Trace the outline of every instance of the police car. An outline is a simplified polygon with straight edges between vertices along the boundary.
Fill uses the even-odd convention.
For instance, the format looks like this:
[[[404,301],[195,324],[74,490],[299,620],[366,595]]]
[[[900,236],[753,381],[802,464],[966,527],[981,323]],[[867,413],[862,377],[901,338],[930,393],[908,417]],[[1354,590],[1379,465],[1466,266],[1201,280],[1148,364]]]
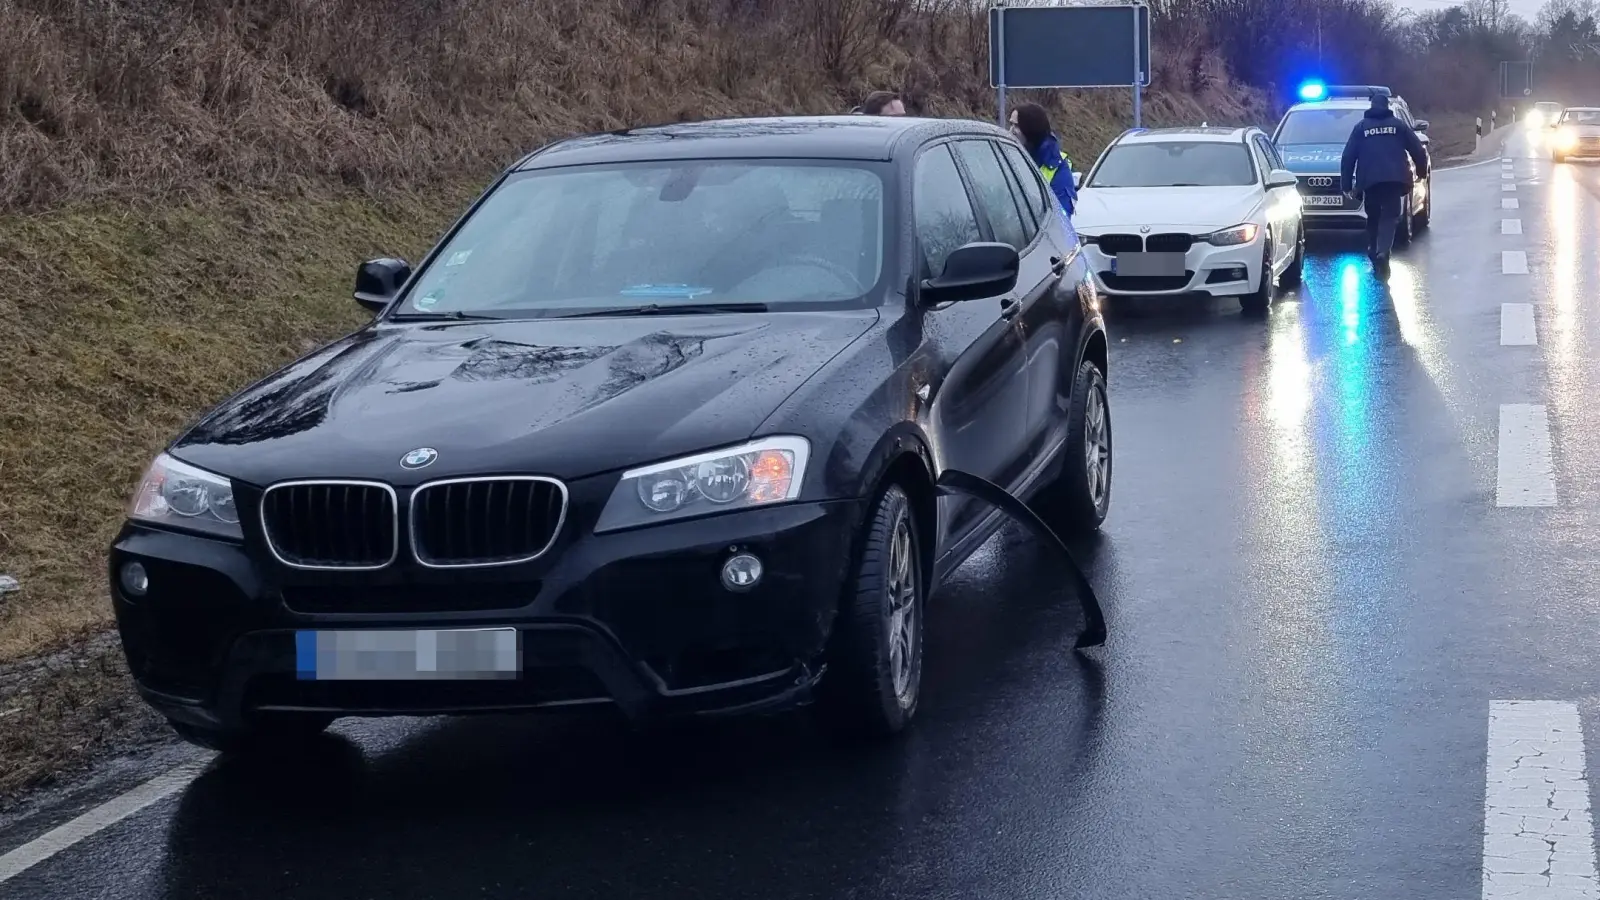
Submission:
[[[1351,132],[1361,122],[1374,94],[1387,96],[1394,115],[1412,127],[1428,152],[1427,120],[1415,119],[1406,101],[1381,85],[1328,85],[1310,81],[1300,88],[1300,101],[1289,108],[1275,130],[1272,138],[1286,168],[1297,176],[1306,230],[1364,227],[1366,218],[1362,203],[1345,197],[1340,190],[1340,170],[1343,151]],[[1396,231],[1396,244],[1408,243],[1414,231],[1427,227],[1431,213],[1431,164],[1429,178],[1418,179]]]

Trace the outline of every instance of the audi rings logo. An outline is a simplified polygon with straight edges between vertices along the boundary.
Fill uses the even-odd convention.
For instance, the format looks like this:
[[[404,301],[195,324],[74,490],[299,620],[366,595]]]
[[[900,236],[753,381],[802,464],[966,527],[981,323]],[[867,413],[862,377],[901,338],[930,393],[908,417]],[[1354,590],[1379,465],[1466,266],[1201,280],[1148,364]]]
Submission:
[[[1316,177],[1311,177],[1306,180],[1309,187],[1320,187],[1324,188],[1333,186],[1335,180],[1330,176],[1320,176]]]

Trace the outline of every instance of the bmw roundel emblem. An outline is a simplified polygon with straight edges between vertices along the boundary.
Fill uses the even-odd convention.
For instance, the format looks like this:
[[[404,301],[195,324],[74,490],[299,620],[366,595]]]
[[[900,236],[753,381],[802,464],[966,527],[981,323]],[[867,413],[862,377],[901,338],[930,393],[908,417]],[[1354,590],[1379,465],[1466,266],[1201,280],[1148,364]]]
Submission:
[[[407,452],[401,459],[401,465],[408,469],[419,469],[430,465],[437,459],[438,453],[433,447],[420,447]]]

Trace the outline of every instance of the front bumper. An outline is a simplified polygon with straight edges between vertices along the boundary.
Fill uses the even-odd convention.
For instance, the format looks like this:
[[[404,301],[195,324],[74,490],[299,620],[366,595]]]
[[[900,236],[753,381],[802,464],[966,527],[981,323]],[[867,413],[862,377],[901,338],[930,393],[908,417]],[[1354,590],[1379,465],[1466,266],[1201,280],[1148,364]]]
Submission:
[[[633,719],[739,712],[801,700],[813,682],[838,601],[863,504],[849,500],[783,505],[600,535],[572,521],[555,549],[532,563],[491,569],[436,571],[397,564],[380,573],[303,572],[286,568],[250,547],[126,524],[108,555],[111,592],[122,643],[139,690],[148,702],[170,718],[206,727],[238,727],[258,712],[295,710],[366,716],[454,714],[611,703]],[[485,628],[514,627],[520,634],[522,664],[515,678],[494,680],[320,681],[296,675],[295,635],[298,630]],[[755,554],[765,563],[762,580],[744,593],[723,588],[719,570],[734,548]],[[146,595],[133,599],[120,584],[121,567],[136,560],[149,574]]]
[[[1243,244],[1221,247],[1195,242],[1185,253],[1185,273],[1180,276],[1127,277],[1113,272],[1113,256],[1096,244],[1084,244],[1084,253],[1101,293],[1113,296],[1172,296],[1196,294],[1224,297],[1248,294],[1257,289],[1263,268],[1263,236],[1259,233],[1254,241]]]

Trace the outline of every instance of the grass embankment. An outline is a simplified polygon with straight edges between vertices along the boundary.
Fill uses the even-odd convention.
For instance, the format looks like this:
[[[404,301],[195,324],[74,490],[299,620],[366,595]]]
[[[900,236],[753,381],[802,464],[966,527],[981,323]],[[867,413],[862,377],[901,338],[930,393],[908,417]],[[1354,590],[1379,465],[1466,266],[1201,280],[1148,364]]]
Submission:
[[[984,22],[957,3],[897,0],[457,0],[156,0],[136,5],[72,0],[0,0],[0,347],[0,571],[18,576],[23,590],[0,601],[0,797],[149,733],[158,725],[132,698],[116,645],[102,638],[109,621],[103,558],[138,472],[178,428],[215,401],[364,319],[349,295],[356,263],[379,254],[417,258],[503,164],[546,140],[577,131],[735,114],[842,111],[876,86],[899,86],[915,111],[942,116],[989,116]],[[1148,123],[1263,122],[1271,116],[1261,96],[1232,86],[1213,59],[1176,49],[1162,54],[1145,109]],[[1128,122],[1123,91],[1051,97],[1066,148],[1082,167]]]

